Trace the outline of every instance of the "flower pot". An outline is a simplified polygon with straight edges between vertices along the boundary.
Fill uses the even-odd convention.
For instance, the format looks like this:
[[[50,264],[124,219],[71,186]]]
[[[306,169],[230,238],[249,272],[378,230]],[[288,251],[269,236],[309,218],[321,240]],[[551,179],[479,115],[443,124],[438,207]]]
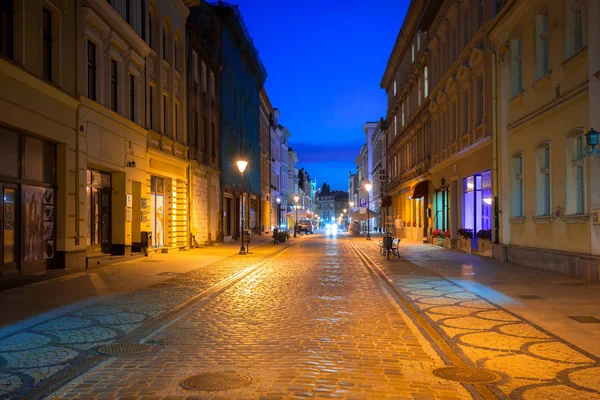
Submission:
[[[461,252],[462,251],[469,253],[471,253],[471,239],[469,239],[461,238],[459,244]]]
[[[444,248],[451,249],[452,247],[452,245],[451,238],[443,238],[442,241],[442,245]]]
[[[483,239],[479,239],[478,242],[478,251],[479,255],[492,258],[492,245],[491,240]]]

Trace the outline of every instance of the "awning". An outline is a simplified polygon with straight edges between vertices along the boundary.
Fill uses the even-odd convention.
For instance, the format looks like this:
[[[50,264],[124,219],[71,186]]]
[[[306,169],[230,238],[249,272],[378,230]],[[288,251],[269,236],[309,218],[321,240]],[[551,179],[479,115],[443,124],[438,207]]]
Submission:
[[[429,189],[429,181],[422,181],[415,185],[411,193],[411,198],[414,199],[419,199],[424,197],[427,196]]]
[[[392,198],[391,196],[387,196],[382,200],[381,207],[388,207],[392,205]]]

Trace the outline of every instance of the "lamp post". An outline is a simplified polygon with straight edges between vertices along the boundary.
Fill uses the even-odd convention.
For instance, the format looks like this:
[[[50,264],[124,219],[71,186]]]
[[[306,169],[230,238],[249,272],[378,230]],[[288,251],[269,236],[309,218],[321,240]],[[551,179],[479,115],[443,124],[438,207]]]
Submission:
[[[294,227],[294,236],[292,237],[296,238],[297,236],[298,218],[298,205],[299,197],[297,194],[293,197],[296,204],[296,217]]]
[[[343,209],[344,223],[344,227],[346,228],[348,224],[346,213],[347,213],[347,209]]]
[[[276,218],[277,224],[277,228],[279,231],[281,223],[280,221],[281,217],[281,213],[280,206],[281,200],[279,197],[276,199],[277,205],[277,220]]]
[[[245,217],[244,208],[244,197],[243,180],[244,172],[247,166],[248,162],[244,160],[240,160],[236,162],[239,171],[241,175],[241,196],[240,200],[241,204],[241,245],[239,255],[246,255],[246,250],[244,244],[244,215]]]
[[[369,198],[370,192],[372,189],[372,184],[367,180],[365,181],[364,187],[367,193],[367,236],[366,240],[371,240],[370,233],[370,224],[369,211],[370,213],[369,206],[370,205]]]

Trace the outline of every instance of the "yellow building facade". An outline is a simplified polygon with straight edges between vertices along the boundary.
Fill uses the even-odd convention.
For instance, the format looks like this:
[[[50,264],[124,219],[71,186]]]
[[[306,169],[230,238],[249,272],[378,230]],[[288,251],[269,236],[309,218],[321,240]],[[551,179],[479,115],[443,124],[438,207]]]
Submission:
[[[588,36],[589,12],[589,2],[584,0],[521,1],[507,1],[500,11],[489,33],[497,48],[498,137],[499,170],[502,182],[499,189],[502,251],[501,257],[509,261],[544,269],[548,269],[590,280],[598,281],[598,249],[594,242],[598,227],[593,226],[590,216],[596,202],[592,194],[595,187],[593,171],[597,169],[598,159],[586,157],[586,134],[591,127],[590,80],[598,79],[590,74],[590,60],[588,54],[588,42],[595,42]]]

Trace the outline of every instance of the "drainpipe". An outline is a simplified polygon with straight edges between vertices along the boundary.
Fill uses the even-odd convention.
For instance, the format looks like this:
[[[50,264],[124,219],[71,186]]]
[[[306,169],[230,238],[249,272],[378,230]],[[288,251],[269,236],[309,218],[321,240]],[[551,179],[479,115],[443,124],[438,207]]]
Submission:
[[[493,241],[494,244],[499,244],[499,220],[498,187],[499,189],[498,180],[498,133],[497,90],[497,57],[495,44],[492,44],[492,105],[493,109],[492,113],[493,123],[493,189],[494,218]]]

